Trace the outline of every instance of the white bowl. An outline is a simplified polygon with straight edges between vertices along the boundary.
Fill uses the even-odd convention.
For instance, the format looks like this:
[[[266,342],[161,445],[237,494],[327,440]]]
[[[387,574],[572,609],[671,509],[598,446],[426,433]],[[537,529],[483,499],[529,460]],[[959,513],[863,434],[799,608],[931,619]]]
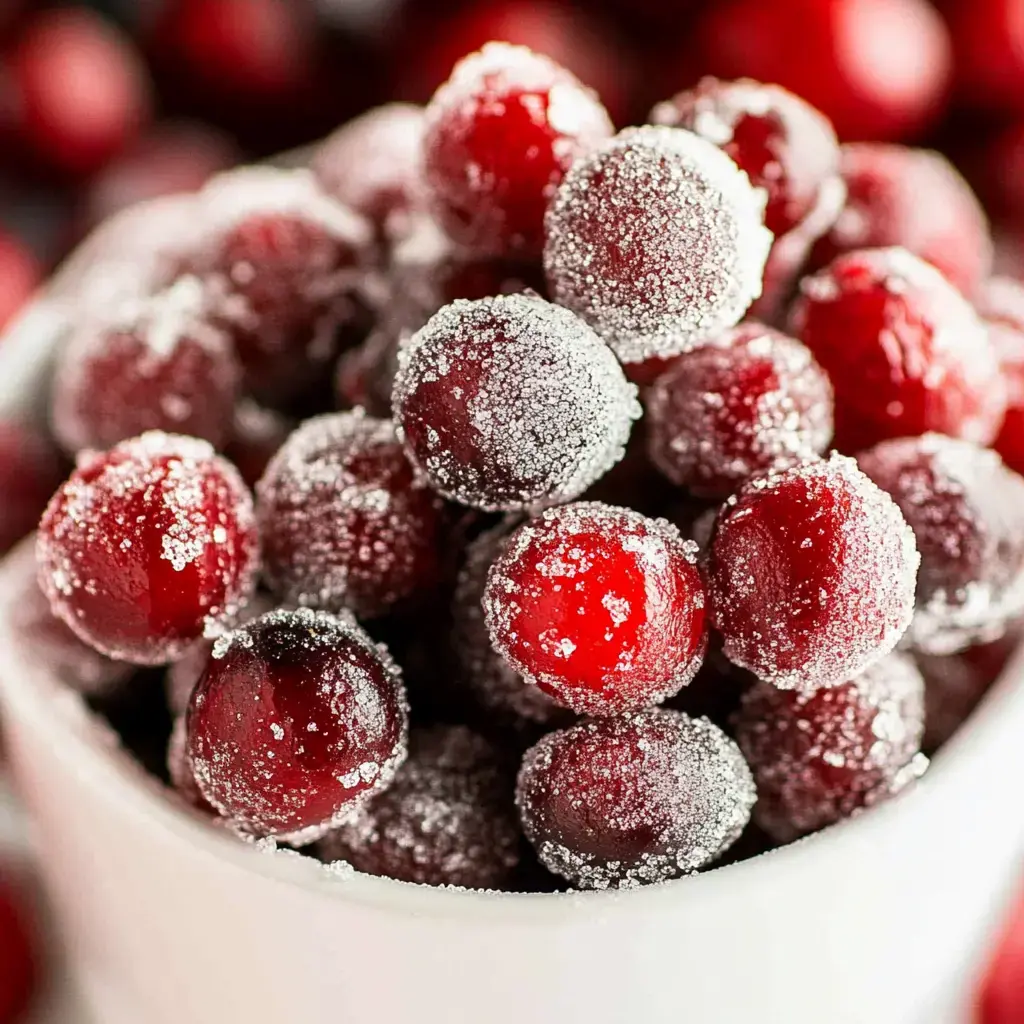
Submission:
[[[948,1024],[965,1019],[986,949],[1019,879],[1024,843],[1019,783],[1024,777],[1024,656],[1015,660],[980,709],[919,782],[897,799],[837,827],[769,855],[657,887],[622,893],[523,895],[439,890],[328,870],[306,857],[245,845],[212,829],[175,804],[10,634],[11,572],[0,570],[0,698],[10,757],[36,827],[39,856],[76,976],[101,1024],[279,1024],[283,1021],[367,1024],[754,1024]],[[48,354],[60,333],[63,314],[53,302],[38,301],[0,343],[0,414],[29,415],[41,394]]]

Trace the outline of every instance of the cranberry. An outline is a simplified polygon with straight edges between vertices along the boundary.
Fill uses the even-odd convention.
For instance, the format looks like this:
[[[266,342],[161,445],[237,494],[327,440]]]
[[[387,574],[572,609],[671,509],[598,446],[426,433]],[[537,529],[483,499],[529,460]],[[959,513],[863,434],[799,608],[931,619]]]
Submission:
[[[1007,112],[1024,112],[1024,22],[1017,0],[948,0],[945,12],[949,21],[956,60],[956,83],[961,97],[972,105]]]
[[[791,318],[791,331],[807,345],[830,377],[835,391],[835,444],[841,451],[856,452],[885,439],[934,431],[986,444],[996,436],[1004,411],[1005,396],[995,355],[983,325],[962,296],[934,268],[902,249],[856,251],[839,257],[827,269],[805,280]]]
[[[822,268],[839,254],[859,249],[901,246],[940,269],[950,281],[966,294],[971,296],[992,269],[993,245],[985,212],[970,187],[947,159],[935,152],[894,145],[863,143],[843,146],[840,168],[847,187],[848,201],[828,233],[814,246],[813,265]]]
[[[752,481],[721,508],[707,561],[711,622],[724,636],[724,651],[730,660],[768,682],[785,689],[833,686],[844,682],[891,651],[909,626],[914,606],[914,589],[919,560],[912,532],[894,502],[856,467],[854,460],[833,454],[828,461],[814,460]]]
[[[253,488],[263,475],[273,455],[279,450],[293,430],[294,424],[286,417],[273,410],[262,407],[248,399],[244,399],[235,406],[230,436],[224,450],[225,457],[236,466],[247,485]]]
[[[515,814],[511,773],[505,770],[498,752],[485,740],[462,725],[412,731],[408,761],[399,769],[392,785],[359,808],[352,819],[320,840],[317,853],[325,862],[344,860],[360,871],[418,884],[458,886],[473,889],[496,889],[504,887],[520,859],[520,828]]]
[[[637,710],[657,704],[689,682],[700,666],[706,644],[703,584],[696,566],[696,546],[687,542],[668,521],[648,519],[632,510],[593,503],[578,503],[552,509],[518,529],[489,572],[483,603],[492,643],[519,674],[577,713],[605,715]]]
[[[561,66],[522,47],[492,43],[461,61],[427,106],[424,145],[424,174],[439,221],[454,240],[482,256],[539,255],[544,243],[544,213],[551,196],[574,160],[610,136],[614,129],[598,99]]]
[[[211,321],[210,301],[199,279],[185,276],[160,295],[116,307],[103,322],[87,321],[74,332],[63,352],[53,386],[52,419],[55,434],[66,450],[103,449],[148,430],[165,430],[201,438],[221,447],[230,434],[240,375],[228,335]]]
[[[749,322],[727,332],[709,344],[679,356],[646,395],[648,448],[652,460],[670,480],[704,497],[727,497],[752,476],[790,465],[825,451],[832,434],[832,392],[828,379],[803,344],[760,324]]]
[[[335,611],[347,606],[362,618],[380,615],[403,600],[426,594],[441,576],[440,553],[445,527],[443,501],[416,478],[390,421],[374,420],[359,410],[309,419],[295,431],[273,459],[257,488],[257,515],[263,543],[264,573],[273,591],[286,601]]]
[[[980,292],[977,307],[979,314],[984,318],[1000,364],[1007,394],[1007,407],[1000,431],[993,444],[1007,465],[1017,473],[1024,473],[1024,284],[1008,278],[994,278],[984,284]]]
[[[923,770],[925,763],[919,753],[924,724],[924,681],[910,658],[893,654],[841,685],[808,691],[786,691],[761,682],[744,695],[737,720],[737,739],[756,779],[758,799],[754,820],[774,839],[785,842],[834,823],[894,793]]]
[[[118,445],[108,453],[83,455],[75,472],[53,497],[40,525],[37,550],[41,582],[54,610],[81,638],[109,656],[139,664],[160,664],[174,659],[199,638],[208,624],[227,618],[248,600],[253,586],[257,557],[256,529],[250,498],[237,472],[203,441],[151,432]]]
[[[30,252],[16,238],[0,230],[0,330],[6,327],[23,307],[35,291],[40,282],[41,274],[39,265]]]
[[[35,941],[25,912],[17,895],[12,879],[5,877],[0,880],[0,1020],[8,1024],[21,1020],[31,1001],[37,984],[38,974],[35,951]]]
[[[407,716],[400,674],[383,648],[376,647],[358,627],[327,613],[302,610],[271,612],[226,637],[215,646],[212,660],[193,693],[187,716],[188,752],[201,793],[233,827],[245,833],[276,837],[299,846],[312,842],[339,824],[374,792],[388,786],[405,757]]]
[[[463,504],[487,510],[516,510],[575,498],[621,458],[632,420],[639,414],[633,387],[627,383],[612,353],[590,329],[568,311],[529,295],[510,295],[472,302],[458,301],[443,309],[402,349],[393,400],[395,419],[410,457],[440,493]]]
[[[641,362],[652,356],[671,356],[736,323],[759,293],[771,236],[762,224],[764,196],[720,149],[691,133],[677,128],[648,126],[626,130],[593,153],[577,161],[558,190],[546,218],[545,268],[552,297],[581,316],[610,344],[624,363]]]
[[[33,530],[50,497],[60,482],[62,474],[57,455],[48,439],[34,427],[0,417],[0,496],[0,555]]]
[[[188,755],[186,719],[183,712],[174,721],[167,749],[167,770],[171,784],[176,792],[189,806],[206,814],[215,815],[216,811],[204,798],[196,781],[191,762]]]
[[[985,201],[985,205],[996,220],[1006,220],[1006,226],[1012,228],[1018,239],[1024,222],[1024,120],[1018,119],[987,140],[981,149],[972,146],[976,163],[972,168],[974,181]]]
[[[728,78],[746,75],[764,82],[775,82],[797,94],[830,118],[841,138],[898,138],[920,132],[941,113],[951,69],[951,44],[942,17],[924,0],[777,0],[769,5],[760,0],[728,0],[709,6],[696,31],[694,51],[707,72]]]
[[[628,888],[669,880],[707,865],[732,845],[746,826],[756,796],[752,777],[736,745],[706,719],[692,719],[679,712],[655,710],[608,719],[587,721],[566,730],[550,733],[526,753],[518,779],[517,798],[523,828],[545,866],[577,887],[593,889]]]
[[[768,195],[765,224],[776,236],[785,234],[806,219],[818,204],[823,189],[838,174],[839,148],[832,126],[822,114],[786,89],[745,79],[730,82],[706,77],[694,88],[680,93],[652,110],[651,123],[688,129],[723,149],[748,176],[754,186],[764,188]]]

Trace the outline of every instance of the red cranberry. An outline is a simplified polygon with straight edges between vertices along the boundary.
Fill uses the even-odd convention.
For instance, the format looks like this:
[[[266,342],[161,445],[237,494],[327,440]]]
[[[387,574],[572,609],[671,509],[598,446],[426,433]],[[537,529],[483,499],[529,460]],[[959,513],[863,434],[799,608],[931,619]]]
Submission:
[[[935,431],[985,444],[995,437],[1004,412],[1005,396],[995,355],[983,325],[960,294],[934,268],[902,249],[856,251],[839,257],[827,269],[805,280],[791,318],[791,331],[805,343],[831,378],[835,393],[835,444],[841,451],[856,452],[885,439]]]
[[[41,279],[40,268],[35,258],[20,242],[5,232],[0,231],[0,330],[6,327],[23,307],[35,291]]]
[[[828,379],[803,344],[752,321],[725,333],[710,344],[679,356],[646,395],[648,449],[652,460],[669,479],[703,497],[727,497],[752,476],[790,465],[825,451],[832,434],[832,392]]]
[[[1024,222],[1024,120],[1018,120],[997,133],[979,149],[972,146],[976,163],[971,167],[972,177],[994,219],[1007,221],[1006,226],[1013,229],[1018,239]]]
[[[867,143],[846,145],[842,149],[841,168],[848,195],[846,204],[828,233],[814,246],[813,266],[823,267],[839,254],[859,249],[901,246],[935,266],[964,293],[971,296],[991,270],[994,251],[985,212],[970,187],[948,160],[936,152],[892,145]]]
[[[28,919],[10,878],[2,878],[0,882],[0,1021],[11,1024],[21,1020],[31,1001],[37,985],[38,973],[35,952],[35,941],[29,927]]]
[[[220,448],[230,435],[240,373],[228,335],[211,321],[210,302],[201,281],[187,276],[158,296],[117,307],[103,322],[87,321],[74,332],[61,357],[53,387],[52,420],[55,434],[66,450],[103,449],[149,430],[163,430],[198,437]]]
[[[546,218],[545,268],[553,299],[583,317],[626,363],[640,362],[652,356],[671,356],[736,323],[758,294],[772,235],[762,226],[764,196],[720,149],[697,136],[678,128],[648,126],[626,130],[575,164],[557,191]]]
[[[514,809],[512,780],[497,752],[486,740],[460,725],[412,731],[408,761],[399,769],[392,785],[359,808],[352,819],[320,840],[317,853],[326,862],[344,860],[360,871],[413,883],[441,886],[449,885],[475,889],[502,889],[519,862],[521,833]]]
[[[273,459],[257,488],[257,515],[263,544],[264,572],[272,590],[285,601],[334,611],[348,607],[361,617],[378,616],[404,600],[425,595],[441,576],[440,557],[445,525],[443,501],[415,477],[390,420],[374,420],[359,410],[309,419],[295,431]]]
[[[313,841],[346,819],[361,802],[390,783],[406,754],[407,713],[400,674],[383,648],[377,647],[358,627],[324,612],[302,610],[273,612],[228,635],[215,646],[212,660],[192,695],[187,718],[188,752],[201,793],[232,826],[245,833],[276,837],[299,846]]]
[[[590,329],[568,311],[529,295],[510,295],[472,302],[458,301],[440,311],[402,350],[393,399],[395,418],[408,453],[438,492],[463,504],[487,510],[512,510],[574,499],[621,458],[632,421],[639,413],[633,387],[627,383],[612,353]]]
[[[917,133],[933,121],[942,110],[951,68],[951,43],[942,18],[925,0],[779,0],[766,5],[762,0],[729,0],[709,6],[697,30],[694,51],[707,72],[728,78],[746,75],[764,82],[775,82],[797,94],[829,117],[841,139],[898,138]]]
[[[977,305],[978,312],[984,319],[1000,365],[1007,394],[1007,408],[1000,431],[993,444],[1007,465],[1017,473],[1024,473],[1024,284],[1008,278],[994,278],[982,285]]]
[[[579,503],[552,509],[518,529],[489,572],[483,603],[492,643],[519,674],[577,713],[606,715],[642,709],[658,703],[690,682],[702,662],[706,641],[703,585],[696,564],[696,546],[683,540],[677,529],[666,521],[648,519],[632,510],[593,503]]]
[[[785,689],[833,686],[844,682],[891,651],[909,626],[914,606],[914,588],[919,561],[912,532],[894,502],[857,468],[853,460],[835,454],[827,461],[816,460],[754,480],[721,508],[709,554],[708,570],[711,622],[724,636],[724,651],[730,660],[768,682]]]
[[[692,719],[679,712],[653,710],[609,719],[587,721],[569,729],[548,734],[525,754],[518,781],[517,801],[524,830],[546,868],[570,881],[576,887],[593,889],[628,888],[669,880],[707,865],[732,845],[746,826],[756,796],[752,777],[736,745],[705,718]]]
[[[230,617],[251,595],[257,560],[257,537],[250,497],[236,471],[202,441],[152,432],[120,444],[108,453],[83,455],[75,472],[53,497],[40,525],[37,551],[41,582],[55,612],[84,640],[111,657],[139,664],[160,664],[174,659],[199,638],[208,624]]]
[[[948,0],[945,10],[950,26],[955,55],[956,83],[962,98],[973,106],[1008,112],[1024,112],[1024,22],[1017,0]]]
[[[524,48],[495,43],[461,61],[427,106],[424,145],[424,173],[436,214],[450,237],[480,255],[539,255],[544,245],[544,209],[573,161],[610,136],[614,129],[598,99],[561,66]]]
[[[838,174],[839,148],[832,126],[822,114],[786,89],[745,79],[729,82],[706,77],[696,86],[655,107],[651,114],[652,123],[688,129],[723,149],[748,176],[753,185],[765,189],[769,197],[764,223],[777,236],[787,233],[807,218],[819,203],[823,188]]]
[[[0,549],[1,555],[34,529],[53,492],[60,483],[62,474],[57,455],[48,439],[35,428],[15,421],[0,418]]]
[[[289,419],[273,410],[262,407],[248,399],[244,399],[235,406],[230,436],[224,450],[225,457],[236,466],[247,485],[252,488],[264,474],[271,459],[292,432],[294,425]]]

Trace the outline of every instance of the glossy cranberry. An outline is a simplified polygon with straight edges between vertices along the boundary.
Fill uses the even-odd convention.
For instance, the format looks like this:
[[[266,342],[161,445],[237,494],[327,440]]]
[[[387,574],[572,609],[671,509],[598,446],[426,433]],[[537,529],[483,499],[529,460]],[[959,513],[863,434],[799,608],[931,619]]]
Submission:
[[[633,419],[639,414],[634,389],[626,381],[612,353],[590,329],[568,311],[529,295],[510,295],[472,302],[459,301],[442,309],[402,348],[393,398],[394,415],[408,454],[438,492],[461,503],[486,510],[516,510],[575,498],[621,458]]]
[[[945,7],[954,45],[957,90],[961,97],[972,106],[1003,112],[1024,112],[1024,20],[1016,0],[949,0]]]
[[[520,830],[513,802],[513,779],[496,748],[462,725],[412,731],[408,761],[399,769],[391,786],[362,805],[351,820],[326,836],[318,844],[318,855],[326,862],[342,860],[363,872],[408,882],[438,886],[451,885],[474,889],[502,889],[520,860]]]
[[[841,139],[899,138],[920,132],[942,111],[951,69],[951,43],[942,18],[926,0],[778,0],[768,5],[759,0],[728,0],[710,6],[697,28],[693,53],[707,72],[729,79],[743,75],[788,88],[829,117]]]
[[[747,178],[720,149],[688,131],[661,126],[628,129],[574,165],[557,192],[546,217],[545,267],[552,298],[585,319],[625,363],[641,362],[653,356],[667,357],[694,346],[699,340],[735,324],[758,294],[772,235],[763,226],[764,192],[753,189]]]
[[[35,937],[30,929],[27,914],[11,878],[5,875],[0,881],[0,1021],[10,1024],[23,1020],[37,986],[38,972],[35,948]]]
[[[816,243],[812,256],[812,265],[817,268],[826,265],[838,255],[860,249],[901,246],[936,267],[967,296],[973,295],[992,267],[993,247],[985,212],[969,185],[946,158],[936,152],[880,143],[862,143],[842,146],[841,170],[847,189],[847,202],[829,232]]]
[[[525,754],[518,781],[517,801],[524,830],[546,868],[578,887],[590,889],[627,888],[669,880],[707,865],[732,845],[746,826],[756,796],[751,775],[736,745],[706,719],[692,719],[678,712],[654,710],[601,720],[587,721],[564,731],[551,732]]]
[[[539,255],[544,243],[544,214],[550,198],[573,162],[609,137],[614,130],[601,102],[563,67],[524,48],[495,43],[461,61],[427,106],[424,145],[424,175],[433,207],[442,226],[454,240],[482,256]]]
[[[407,715],[401,677],[388,655],[355,625],[326,613],[302,609],[291,612],[272,612],[230,634],[216,646],[209,666],[193,693],[187,716],[188,752],[201,793],[235,829],[251,834],[276,837],[299,846],[313,841],[338,824],[372,793],[389,785],[406,752]]]
[[[910,658],[893,654],[841,685],[809,691],[786,691],[761,682],[744,696],[737,720],[737,740],[755,777],[758,797],[754,820],[775,839],[784,842],[834,823],[895,793],[923,771],[925,763],[919,754],[924,725],[924,681]]]
[[[832,393],[830,383],[805,346],[783,334],[750,321],[722,334],[706,345],[678,357],[646,394],[648,451],[653,462],[672,481],[703,497],[726,498],[749,478],[824,453],[832,434]]]
[[[37,550],[41,582],[55,612],[84,640],[109,656],[139,664],[160,664],[174,659],[202,636],[205,627],[231,616],[252,593],[257,560],[257,539],[251,499],[236,471],[202,441],[152,432],[120,444],[108,453],[83,455],[75,472],[54,495],[40,525]]]
[[[983,324],[957,290],[934,268],[900,248],[852,252],[839,257],[827,269],[804,281],[791,317],[791,332],[807,345],[831,379],[835,394],[835,446],[843,452],[856,452],[885,439],[935,431],[984,444],[996,437],[1006,404],[997,361]]]
[[[1000,365],[1007,395],[1007,407],[1000,431],[993,444],[1009,468],[1019,473],[1024,473],[1024,284],[1012,279],[999,277],[988,280],[980,290],[976,308],[985,322]]]
[[[666,521],[649,519],[631,510],[592,503],[577,503],[552,509],[518,529],[489,572],[483,604],[492,643],[518,673],[562,704],[579,713],[609,715],[656,705],[688,683],[700,666],[706,644],[703,584],[696,566],[696,550]]]
[[[722,507],[716,523],[707,564],[711,622],[724,636],[724,651],[730,660],[768,682],[785,689],[834,686],[844,682],[891,651],[909,626],[914,606],[914,588],[919,561],[912,532],[894,502],[857,468],[855,461],[835,454],[827,461],[816,460],[752,481]]]
[[[0,504],[0,554],[4,553],[35,528],[42,512],[61,479],[62,473],[58,457],[49,440],[34,427],[9,419],[0,418],[0,495],[4,496]]]
[[[347,607],[361,617],[374,617],[411,598],[425,596],[439,580],[445,529],[444,502],[414,475],[390,420],[376,420],[357,410],[310,419],[297,429],[271,461],[257,488],[257,514],[263,546],[264,574],[272,590],[284,601],[335,611]]]
[[[22,308],[35,291],[41,280],[40,268],[35,258],[17,239],[0,230],[0,330],[7,326]]]
[[[236,466],[246,484],[253,489],[264,473],[271,459],[292,432],[294,425],[289,419],[273,410],[262,407],[247,399],[243,399],[235,407],[229,438],[224,450],[225,457]]]

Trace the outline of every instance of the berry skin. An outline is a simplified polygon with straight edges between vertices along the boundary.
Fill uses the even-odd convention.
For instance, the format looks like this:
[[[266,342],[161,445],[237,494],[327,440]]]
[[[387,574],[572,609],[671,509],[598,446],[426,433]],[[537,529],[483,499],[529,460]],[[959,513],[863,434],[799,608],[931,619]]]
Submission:
[[[393,396],[393,414],[408,455],[439,493],[457,502],[488,511],[526,509],[576,498],[621,458],[633,419],[640,415],[634,388],[626,380],[610,349],[583,323],[566,310],[529,295],[509,295],[471,302],[458,301],[442,309],[401,349]]]
[[[641,362],[653,356],[668,357],[693,347],[702,339],[734,325],[758,295],[772,236],[763,223],[764,193],[752,187],[746,175],[716,146],[683,129],[659,126],[627,129],[572,165],[546,214],[545,270],[552,298],[586,320],[626,364]]]
[[[854,460],[833,454],[828,461],[814,460],[752,481],[721,507],[708,557],[707,573],[711,623],[723,634],[726,657],[769,683],[787,690],[840,685],[890,652],[906,631],[913,615],[915,581],[920,560],[911,531],[894,502],[856,467]]]
[[[342,822],[369,795],[389,785],[406,754],[407,713],[400,673],[383,648],[376,646],[357,626],[327,613],[304,610],[270,612],[217,642],[211,661],[192,694],[187,715],[187,747],[197,784],[205,799],[238,831],[256,836],[272,836],[297,846],[311,843]]]
[[[816,276],[805,279],[790,319],[790,332],[804,342],[830,377],[835,393],[835,447],[853,454],[885,439],[936,432],[984,444],[995,438],[1005,410],[1005,394],[996,357],[983,324],[957,290],[934,268],[902,249],[878,249],[844,254]]]
[[[41,583],[54,611],[85,641],[110,657],[139,664],[161,664],[175,659],[203,635],[204,629],[230,617],[250,599],[258,560],[256,529],[251,499],[237,472],[204,441],[151,432],[119,444],[106,454],[83,454],[75,471],[52,498],[40,525],[37,548]]]
[[[992,445],[1010,469],[1024,474],[1024,285],[1013,279],[1000,277],[991,279],[982,286],[976,308],[987,326],[1002,372],[1007,394],[1007,408],[999,433]]]
[[[272,590],[286,602],[336,611],[347,607],[360,617],[378,616],[404,600],[427,594],[442,576],[441,557],[446,524],[443,501],[422,482],[417,480],[390,421],[372,419],[357,410],[309,419],[295,431],[271,461],[257,488],[257,515],[263,546],[264,574]]]
[[[62,475],[60,462],[50,440],[37,429],[14,420],[0,418],[0,493],[3,497],[0,503],[0,555],[5,553],[34,529],[53,492],[60,483]]]
[[[782,690],[761,682],[744,695],[736,721],[737,740],[755,777],[758,797],[755,822],[777,841],[786,842],[834,823],[889,796],[920,775],[927,763],[919,753],[924,726],[924,681],[911,659],[894,653],[842,685],[803,692]]]
[[[704,588],[696,564],[696,546],[683,540],[677,529],[664,520],[651,520],[629,509],[586,502],[552,508],[517,530],[489,572],[483,602],[491,642],[517,672],[560,703],[581,714],[613,715],[654,706],[689,683],[700,667],[706,645]]]
[[[730,847],[745,828],[756,796],[752,777],[736,745],[706,718],[692,719],[679,712],[654,710],[607,719],[586,721],[566,730],[550,733],[526,753],[518,779],[517,801],[524,830],[545,867],[581,889],[625,889],[669,880],[705,866]]]
[[[702,497],[726,498],[751,477],[824,453],[832,434],[832,390],[828,379],[804,345],[765,326],[748,321],[714,339],[711,343],[677,357],[646,394],[648,451],[653,462],[671,481]]]
[[[820,113],[788,90],[746,79],[728,82],[706,77],[696,86],[653,108],[650,123],[687,129],[721,148],[747,175],[752,185],[768,191],[765,224],[776,237],[787,233],[805,221],[821,200],[822,192],[839,173],[839,146],[830,122]]]
[[[544,212],[552,195],[573,162],[612,135],[614,129],[600,101],[563,67],[522,47],[493,42],[461,61],[427,106],[424,145],[424,177],[431,194],[432,205],[442,226],[455,241],[480,256],[539,256],[544,246]]]
[[[973,107],[980,107],[1003,113],[1024,113],[1024,20],[1017,0],[948,0],[945,6],[955,50],[956,86],[961,98]]]

